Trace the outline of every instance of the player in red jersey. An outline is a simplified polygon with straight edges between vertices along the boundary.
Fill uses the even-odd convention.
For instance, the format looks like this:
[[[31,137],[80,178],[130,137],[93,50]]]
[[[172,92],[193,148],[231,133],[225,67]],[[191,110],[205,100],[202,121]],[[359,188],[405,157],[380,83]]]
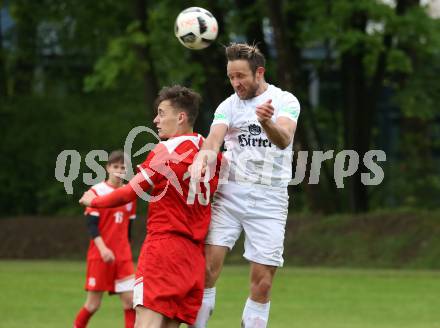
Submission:
[[[104,292],[119,293],[124,311],[126,328],[134,328],[135,312],[133,308],[133,302],[134,268],[129,240],[132,220],[136,217],[136,199],[114,208],[97,208],[87,207],[85,213],[91,239],[87,256],[87,272],[85,288],[87,292],[87,299],[83,307],[78,313],[74,323],[74,328],[85,328],[91,316],[99,309]],[[88,192],[98,196],[109,194],[123,185],[121,175],[125,174],[124,153],[120,151],[113,151],[109,156],[106,168],[108,175],[108,179],[92,187]]]
[[[200,96],[191,90],[181,86],[175,86],[162,89],[156,101],[157,115],[154,120],[158,130],[159,137],[163,140],[150,153],[144,163],[140,164],[138,174],[125,186],[106,196],[99,197],[88,191],[80,200],[81,204],[100,208],[120,205],[135,198],[145,191],[149,191],[148,199],[150,203],[147,221],[147,235],[139,258],[134,291],[134,305],[136,309],[136,328],[168,328],[177,327],[182,323],[193,324],[202,301],[205,275],[204,242],[210,222],[210,197],[217,187],[219,166],[219,161],[209,168],[204,181],[197,183],[189,178],[188,168],[199,150],[203,141],[201,136],[193,132],[193,125],[198,113]]]

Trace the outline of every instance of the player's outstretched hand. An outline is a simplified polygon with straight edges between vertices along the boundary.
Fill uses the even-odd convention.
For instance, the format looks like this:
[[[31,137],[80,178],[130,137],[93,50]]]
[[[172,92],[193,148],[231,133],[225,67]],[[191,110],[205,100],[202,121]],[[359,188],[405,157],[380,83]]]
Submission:
[[[90,206],[93,199],[97,197],[95,193],[94,194],[91,190],[87,190],[89,191],[85,192],[79,201],[80,204],[84,206]]]
[[[209,180],[211,178],[209,173],[207,177],[206,175],[207,171],[215,172],[215,170],[211,170],[211,168],[216,166],[217,160],[217,152],[207,149],[205,149],[198,152],[192,164],[187,168],[190,173],[191,179],[198,181],[202,180],[202,178]]]
[[[115,260],[115,256],[113,252],[108,248],[104,248],[100,253],[102,259],[105,263],[112,262]]]
[[[272,101],[273,100],[269,99],[267,101],[260,105],[256,106],[256,113],[258,121],[263,123],[271,119],[274,113],[274,108],[271,103]]]
[[[207,158],[204,154],[198,153],[195,158],[192,164],[187,168],[190,173],[191,178],[196,180],[197,181],[201,180],[201,177],[204,176],[206,170],[207,162]]]

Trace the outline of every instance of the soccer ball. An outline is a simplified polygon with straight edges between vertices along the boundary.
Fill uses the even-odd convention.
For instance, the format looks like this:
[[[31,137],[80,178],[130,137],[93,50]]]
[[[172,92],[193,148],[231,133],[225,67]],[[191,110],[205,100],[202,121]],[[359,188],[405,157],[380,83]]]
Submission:
[[[206,48],[216,39],[218,32],[218,26],[217,21],[213,15],[208,11],[199,7],[192,7],[182,11],[175,20],[175,34],[180,43],[189,49],[198,50]]]

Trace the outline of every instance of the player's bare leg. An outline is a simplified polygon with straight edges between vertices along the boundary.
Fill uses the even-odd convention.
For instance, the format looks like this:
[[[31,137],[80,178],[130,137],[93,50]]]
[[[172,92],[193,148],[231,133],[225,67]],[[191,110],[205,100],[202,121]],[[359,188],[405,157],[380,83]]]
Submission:
[[[84,328],[87,326],[88,322],[93,315],[99,308],[102,300],[103,292],[89,291],[87,293],[87,297],[86,301],[84,305],[79,312],[78,312],[74,322],[74,328]]]
[[[277,267],[273,266],[264,265],[252,262],[251,261],[250,276],[251,283],[250,290],[250,298],[254,301],[261,303],[266,303],[270,301],[270,293],[272,285],[273,280],[277,269]]]
[[[135,328],[165,328],[167,323],[166,317],[163,315],[159,313],[144,307],[140,306],[136,306],[136,315]]]
[[[251,262],[250,277],[250,295],[246,302],[246,304],[243,312],[242,323],[242,327],[247,328],[265,328],[267,325],[270,307],[270,295],[272,284],[276,271],[277,267],[273,266],[269,266]]]
[[[166,318],[166,320],[163,325],[162,328],[178,328],[180,326],[180,322],[176,321],[177,320],[172,320],[168,318]]]
[[[100,308],[101,303],[103,295],[103,292],[97,291],[88,291],[87,294],[87,298],[85,303],[84,306],[89,312],[94,313]]]
[[[124,310],[133,308],[133,292],[131,291],[126,291],[128,292],[123,292],[119,294],[122,304]]]
[[[198,313],[196,321],[194,325],[189,328],[205,328],[209,319],[213,312],[215,304],[215,284],[222,270],[225,257],[229,249],[223,246],[207,245],[205,247],[206,268],[205,279],[205,287],[203,299],[201,307]]]
[[[124,313],[125,328],[132,328],[134,327],[135,319],[135,312],[133,309],[133,293],[132,291],[129,291],[125,292],[119,293]]]
[[[228,247],[212,245],[206,245],[205,248],[206,270],[205,283],[205,288],[213,288],[222,270],[225,257],[228,251]]]

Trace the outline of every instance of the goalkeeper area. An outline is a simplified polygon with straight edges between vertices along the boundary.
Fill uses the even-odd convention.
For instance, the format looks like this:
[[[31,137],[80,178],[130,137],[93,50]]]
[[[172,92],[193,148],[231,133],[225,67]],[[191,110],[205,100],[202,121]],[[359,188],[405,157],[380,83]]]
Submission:
[[[337,269],[311,269],[286,267],[279,270],[273,289],[269,327],[274,328],[415,328],[440,328],[440,272],[429,271]],[[78,308],[84,302],[85,293],[82,289],[84,284],[85,262],[39,261],[0,261],[1,309],[0,328],[49,328],[70,327]],[[247,296],[248,274],[248,266],[226,266],[217,285],[217,298],[215,311],[208,328],[239,327],[243,303]],[[101,308],[89,323],[89,328],[123,328],[123,315],[118,297],[105,295]]]

